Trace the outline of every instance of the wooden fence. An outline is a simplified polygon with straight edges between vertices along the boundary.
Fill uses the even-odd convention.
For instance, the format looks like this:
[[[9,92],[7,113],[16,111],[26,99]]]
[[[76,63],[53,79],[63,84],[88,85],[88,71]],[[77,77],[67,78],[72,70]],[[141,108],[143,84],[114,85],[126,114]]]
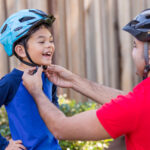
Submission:
[[[132,39],[130,35],[122,30],[122,27],[126,24],[143,9],[150,7],[150,0],[0,0],[0,26],[8,16],[17,11],[22,9],[31,8],[36,8],[55,15],[56,21],[53,26],[53,33],[55,41],[56,49],[54,60],[55,63],[63,66],[80,75],[89,79],[115,88],[119,88],[125,90],[131,90],[133,86],[141,80],[135,75],[135,69],[131,57],[132,43]],[[8,58],[5,53],[1,45],[0,50],[0,78],[7,73],[19,63],[14,57]],[[77,93],[70,90],[60,90],[59,93],[67,93],[69,98],[74,98],[78,100],[86,100],[86,98]]]

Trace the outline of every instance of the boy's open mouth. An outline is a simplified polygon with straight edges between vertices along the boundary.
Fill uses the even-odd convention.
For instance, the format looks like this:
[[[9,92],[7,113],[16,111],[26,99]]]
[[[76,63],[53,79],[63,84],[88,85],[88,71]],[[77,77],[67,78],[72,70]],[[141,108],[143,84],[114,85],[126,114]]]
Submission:
[[[51,57],[52,55],[52,53],[50,52],[46,52],[42,54],[44,57]]]

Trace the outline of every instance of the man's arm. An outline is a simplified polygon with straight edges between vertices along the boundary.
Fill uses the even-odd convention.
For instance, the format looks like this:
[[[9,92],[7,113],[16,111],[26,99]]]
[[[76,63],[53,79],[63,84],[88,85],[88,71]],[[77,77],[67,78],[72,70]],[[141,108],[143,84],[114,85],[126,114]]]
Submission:
[[[23,77],[23,83],[24,85],[33,97],[37,105],[40,114],[46,124],[48,128],[57,139],[72,140],[99,140],[107,138],[111,137],[110,136],[105,130],[99,121],[96,115],[96,110],[89,111],[81,113],[71,117],[66,117],[56,106],[51,103],[45,95],[42,90],[42,83],[41,76],[42,70],[43,69],[39,68],[36,74],[30,76],[28,71],[25,71]]]
[[[71,117],[67,117],[54,105],[49,101],[42,91],[40,92],[38,92],[35,94],[32,93],[32,97],[33,96],[38,108],[40,114],[48,128],[57,139],[64,140],[99,140],[107,138],[110,138],[110,136],[105,130],[99,121],[96,115],[96,110],[87,111],[73,116]]]
[[[95,83],[86,79],[82,78],[79,76],[60,66],[55,65],[51,65],[51,67],[50,65],[46,71],[46,74],[49,79],[50,80],[55,84],[61,87],[70,88],[71,88],[80,93],[90,98],[98,103],[103,104],[110,101],[112,99],[116,97],[121,94],[122,95],[126,93],[122,91]]]
[[[126,93],[124,92],[123,91],[112,88],[99,84],[96,83],[80,77],[80,76],[75,75],[73,76],[77,76],[73,78],[73,86],[72,88],[78,92],[79,92],[84,95],[90,98],[96,102],[100,104],[103,104],[107,102],[110,102],[111,99],[115,98],[119,95],[122,95]]]

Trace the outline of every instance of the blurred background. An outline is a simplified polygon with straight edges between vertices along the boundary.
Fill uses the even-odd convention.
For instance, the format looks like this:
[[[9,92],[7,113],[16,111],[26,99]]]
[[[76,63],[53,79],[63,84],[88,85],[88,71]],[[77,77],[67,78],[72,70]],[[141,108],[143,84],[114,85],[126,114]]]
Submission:
[[[19,10],[29,8],[33,8],[40,9],[50,14],[52,14],[57,18],[52,28],[52,32],[54,36],[56,49],[54,59],[54,63],[63,66],[67,68],[73,72],[89,79],[96,82],[109,86],[127,91],[131,90],[140,80],[135,74],[136,70],[135,69],[131,58],[132,46],[133,40],[129,34],[123,31],[122,32],[122,27],[126,24],[141,11],[146,8],[150,7],[150,0],[0,0],[0,27],[7,17]],[[0,46],[0,78],[17,66],[18,62],[15,57],[8,58],[4,51],[2,46]],[[70,90],[59,89],[60,94],[66,93],[69,98],[74,99],[78,101],[86,101],[87,99],[79,94]]]

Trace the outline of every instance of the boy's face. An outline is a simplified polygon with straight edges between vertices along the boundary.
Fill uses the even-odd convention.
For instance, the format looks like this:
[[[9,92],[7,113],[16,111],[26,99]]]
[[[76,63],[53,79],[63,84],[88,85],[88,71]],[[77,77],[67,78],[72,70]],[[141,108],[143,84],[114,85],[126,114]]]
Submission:
[[[50,65],[52,61],[52,57],[54,53],[55,49],[54,43],[52,35],[48,29],[43,26],[41,26],[36,32],[32,34],[27,43],[27,48],[28,46],[27,50],[30,56],[34,63],[41,65]],[[25,58],[26,60],[24,61],[28,61],[27,57]]]
[[[136,39],[134,39],[134,44],[133,48],[132,55],[134,61],[135,67],[136,65],[137,74],[142,77],[143,76],[144,68],[146,64],[145,65],[144,52],[144,43]]]

